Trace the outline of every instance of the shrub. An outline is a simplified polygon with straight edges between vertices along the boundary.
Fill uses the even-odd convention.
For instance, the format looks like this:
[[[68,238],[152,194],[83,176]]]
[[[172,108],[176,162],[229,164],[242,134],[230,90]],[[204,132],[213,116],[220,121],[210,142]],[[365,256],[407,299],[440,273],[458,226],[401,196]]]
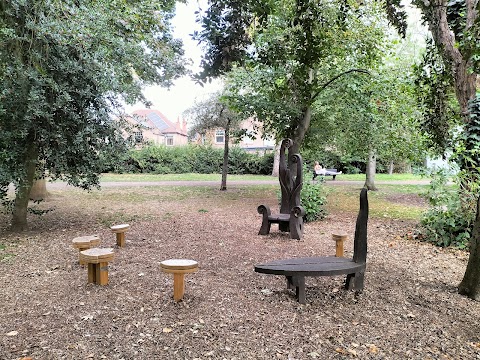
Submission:
[[[457,247],[462,249],[467,248],[472,231],[475,212],[471,210],[476,206],[470,202],[475,203],[474,197],[470,197],[467,192],[464,196],[457,190],[447,186],[447,182],[448,178],[445,170],[440,170],[431,174],[432,180],[426,196],[429,202],[430,207],[424,214],[421,220],[421,232],[424,240],[435,244],[442,247],[451,246]]]
[[[327,213],[325,206],[326,204],[326,197],[323,185],[325,180],[312,182],[313,177],[313,173],[308,168],[304,166],[304,170],[303,185],[301,192],[301,203],[305,210],[305,214],[304,221],[309,222],[314,221],[318,219],[322,219],[326,217]]]
[[[131,150],[120,162],[114,164],[105,160],[104,167],[105,172],[112,171],[118,173],[128,172],[129,173],[153,173],[157,174],[180,173],[199,173],[208,174],[221,172],[223,161],[223,148],[213,148],[212,146],[194,145],[190,145],[174,147],[148,145],[140,149]],[[238,147],[232,147],[229,152],[229,174],[271,174],[273,167],[273,154],[268,154],[263,156],[249,153]]]

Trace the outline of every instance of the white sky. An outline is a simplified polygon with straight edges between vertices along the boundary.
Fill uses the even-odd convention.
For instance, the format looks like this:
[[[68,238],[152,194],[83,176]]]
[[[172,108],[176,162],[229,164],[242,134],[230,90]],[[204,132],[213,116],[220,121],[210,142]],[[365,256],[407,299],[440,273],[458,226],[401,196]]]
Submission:
[[[173,86],[168,90],[158,86],[152,86],[145,88],[143,92],[147,99],[154,104],[150,108],[158,110],[168,117],[169,120],[174,121],[188,108],[193,104],[196,98],[201,99],[211,93],[221,88],[218,82],[214,82],[206,84],[202,87],[191,80],[189,76],[185,76],[175,81]],[[193,60],[193,65],[188,68],[195,72],[199,72],[202,51],[192,39],[189,34],[192,34],[195,29],[199,30],[199,25],[195,23],[195,12],[199,6],[197,0],[189,0],[188,4],[176,3],[176,15],[172,22],[174,29],[174,37],[182,39],[185,51],[185,57]],[[133,106],[126,106],[126,111],[131,112],[135,110],[146,108],[143,104],[139,103]],[[199,0],[201,3],[206,1]]]

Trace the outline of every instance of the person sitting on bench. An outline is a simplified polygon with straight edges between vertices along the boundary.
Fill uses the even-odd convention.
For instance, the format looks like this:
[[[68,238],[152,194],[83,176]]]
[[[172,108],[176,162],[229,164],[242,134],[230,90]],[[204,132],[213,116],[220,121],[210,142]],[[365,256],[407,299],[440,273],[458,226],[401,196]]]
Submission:
[[[318,161],[315,161],[314,172],[313,180],[314,179],[319,175],[324,176],[329,175],[333,176],[334,175],[342,174],[342,171],[338,172],[330,171],[324,168],[320,165]]]

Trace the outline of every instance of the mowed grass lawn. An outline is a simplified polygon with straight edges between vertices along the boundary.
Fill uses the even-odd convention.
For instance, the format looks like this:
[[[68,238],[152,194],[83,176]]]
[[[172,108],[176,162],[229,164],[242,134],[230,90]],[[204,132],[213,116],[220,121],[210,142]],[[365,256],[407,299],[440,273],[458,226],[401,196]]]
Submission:
[[[174,174],[120,174],[106,173],[101,175],[101,181],[108,182],[140,182],[163,181],[221,181],[221,174],[200,174],[196,173]],[[408,181],[427,180],[429,179],[421,175],[407,174],[376,174],[376,180],[381,182],[388,181]],[[233,175],[229,174],[227,178],[228,180],[237,181],[267,181],[276,180],[276,178],[268,175]],[[365,181],[365,174],[342,174],[337,177],[338,180],[347,181]]]
[[[421,196],[426,193],[428,186],[428,178],[419,175],[407,174],[376,174],[376,181],[381,182],[378,186],[378,191],[369,191],[370,211],[370,217],[398,219],[419,220],[426,207],[426,203]],[[197,174],[193,173],[183,174],[102,174],[101,183],[116,182],[160,182],[171,181],[177,195],[183,198],[190,196],[200,197],[207,196],[236,197],[240,196],[238,192],[221,194],[217,193],[217,188],[198,188],[194,186],[194,181],[221,181],[221,174]],[[338,177],[338,182],[334,182],[330,179],[326,181],[323,188],[327,197],[327,208],[329,212],[349,212],[356,213],[358,209],[358,196],[361,186],[357,182],[365,180],[365,174],[343,174]],[[256,181],[259,185],[249,185],[248,196],[255,196],[256,191],[263,193],[269,190],[270,196],[275,197],[279,188],[277,185],[262,185],[262,182],[276,181],[276,177],[257,175],[227,175],[227,190],[229,182]],[[175,186],[174,181],[192,181],[192,187]],[[422,181],[422,184],[412,184],[410,183]],[[352,184],[347,183],[352,180]]]

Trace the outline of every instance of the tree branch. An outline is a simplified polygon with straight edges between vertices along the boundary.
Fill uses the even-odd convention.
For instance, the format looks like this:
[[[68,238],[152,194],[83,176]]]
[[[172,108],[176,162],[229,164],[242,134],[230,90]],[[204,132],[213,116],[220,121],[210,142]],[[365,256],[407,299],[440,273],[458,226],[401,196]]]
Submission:
[[[350,69],[350,70],[343,72],[331,79],[329,81],[322,85],[320,89],[312,96],[311,100],[313,100],[326,88],[335,81],[341,77],[345,75],[353,72],[357,72],[366,74],[370,75],[370,73],[368,70],[362,69]]]

